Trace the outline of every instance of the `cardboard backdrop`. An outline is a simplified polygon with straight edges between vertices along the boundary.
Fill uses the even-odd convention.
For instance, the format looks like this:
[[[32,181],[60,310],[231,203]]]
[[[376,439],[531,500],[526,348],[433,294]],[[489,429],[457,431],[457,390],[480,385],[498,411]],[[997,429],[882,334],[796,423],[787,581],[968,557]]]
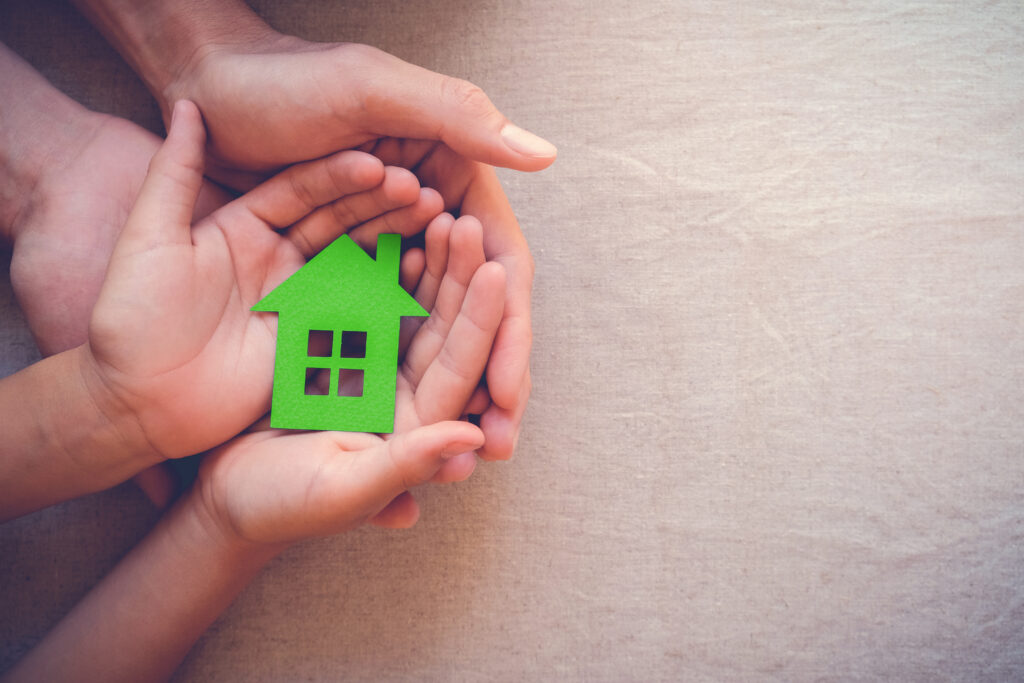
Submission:
[[[533,397],[517,455],[511,463],[483,465],[466,483],[422,491],[423,520],[412,532],[361,531],[296,547],[272,563],[198,643],[176,676],[180,681],[481,680],[1008,680],[1024,678],[1024,12],[1020,2],[640,2],[268,2],[255,6],[276,27],[311,39],[367,42],[423,66],[474,81],[514,120],[559,144],[559,161],[540,175],[500,174],[535,256]],[[0,666],[7,666],[36,642],[152,525],[157,516],[129,485],[0,526]],[[162,131],[157,111],[132,73],[94,31],[61,1],[8,0],[0,6],[0,38],[78,101]],[[3,282],[0,347],[3,372],[13,372],[37,357],[8,286]]]

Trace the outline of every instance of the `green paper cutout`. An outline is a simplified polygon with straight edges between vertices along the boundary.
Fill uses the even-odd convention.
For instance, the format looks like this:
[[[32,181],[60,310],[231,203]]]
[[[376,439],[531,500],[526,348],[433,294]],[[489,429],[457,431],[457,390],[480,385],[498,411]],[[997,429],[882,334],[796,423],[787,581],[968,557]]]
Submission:
[[[252,311],[273,311],[279,314],[271,413],[271,427],[287,429],[353,431],[390,434],[394,428],[399,332],[401,316],[430,316],[398,283],[401,235],[380,234],[374,260],[346,235],[339,237],[253,307]],[[330,369],[330,389],[327,395],[306,395],[306,369]],[[339,395],[339,370],[363,370],[361,395]],[[311,355],[309,345],[310,331],[331,331],[330,355],[322,349]],[[341,347],[345,333],[365,333],[365,354],[347,352]]]

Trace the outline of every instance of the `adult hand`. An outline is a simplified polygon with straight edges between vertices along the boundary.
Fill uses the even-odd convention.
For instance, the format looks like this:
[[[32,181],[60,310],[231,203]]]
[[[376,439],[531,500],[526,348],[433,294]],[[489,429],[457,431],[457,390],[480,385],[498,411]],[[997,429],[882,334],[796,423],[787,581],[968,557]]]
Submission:
[[[121,118],[89,111],[57,90],[27,63],[4,46],[0,45],[0,185],[0,234],[12,245],[11,282],[40,350],[45,357],[85,343],[89,317],[99,291],[114,244],[140,189],[150,159],[159,147],[158,137]],[[192,219],[197,220],[229,200],[231,196],[212,183],[203,183]]]
[[[431,480],[445,482],[466,479],[474,469],[475,451],[485,441],[482,431],[471,423],[454,421],[471,405],[502,315],[505,271],[498,263],[484,261],[481,226],[474,218],[443,215],[433,222],[426,232],[427,268],[415,296],[432,314],[414,333],[398,372],[395,433],[386,435],[340,432],[289,433],[271,430],[244,435],[215,450],[204,462],[188,504],[202,506],[203,518],[212,520],[224,535],[235,541],[262,544],[286,543],[310,536],[338,533],[370,520],[388,527],[408,527],[418,519],[418,508],[408,489]]]
[[[193,208],[201,186],[204,133],[201,116],[192,103],[178,103],[168,138],[155,157],[113,253],[107,275],[90,323],[86,380],[102,406],[134,427],[133,431],[157,456],[170,459],[209,449],[243,429],[268,409],[277,320],[250,312],[251,306],[306,262],[310,231],[323,235],[324,225],[334,225],[335,235],[357,227],[367,233],[384,230],[405,233],[420,231],[428,218],[408,208],[395,210],[389,176],[415,184],[411,174],[401,169],[386,170],[377,158],[353,150],[293,167],[192,225]]]
[[[550,144],[509,124],[482,91],[469,83],[430,72],[364,45],[311,43],[273,31],[240,0],[197,0],[188,4],[151,1],[74,0],[141,75],[167,114],[176,98],[192,99],[200,105],[211,131],[208,151],[218,179],[246,188],[269,169],[355,146],[381,154],[382,160],[414,170],[423,185],[439,190],[449,210],[476,215],[484,224],[486,257],[500,261],[508,270],[507,310],[485,380],[494,403],[480,422],[488,436],[483,458],[510,458],[529,393],[530,300],[533,266],[526,243],[492,169],[487,164],[532,171],[552,164],[557,152]]]
[[[196,102],[203,114],[209,133],[208,149],[213,163],[222,171],[266,171],[353,147],[383,137],[439,140],[469,159],[525,171],[541,170],[555,161],[556,149],[550,143],[512,124],[496,109],[483,91],[470,83],[426,70],[367,45],[314,43],[268,30],[257,39],[228,45],[208,44],[199,49],[162,91],[165,115],[174,101],[185,98]]]
[[[13,247],[10,281],[40,351],[45,357],[78,346],[86,341],[90,316],[104,279],[114,245],[137,196],[149,162],[160,145],[160,138],[130,122],[113,116],[84,111],[66,123],[66,129],[55,134],[69,134],[65,154],[48,162],[11,228]],[[211,182],[203,182],[192,218],[195,222],[231,200],[230,194]]]
[[[482,412],[480,424],[488,439],[479,455],[486,460],[509,459],[514,451],[531,387],[529,356],[532,341],[530,299],[534,266],[526,241],[493,169],[457,153],[444,143],[388,138],[361,147],[386,163],[411,169],[423,185],[438,190],[443,198],[446,210],[478,218],[484,226],[484,251],[487,258],[502,264],[507,272],[506,298],[503,318],[487,368],[486,388],[491,400]]]
[[[10,271],[12,286],[40,352],[46,357],[78,346],[87,341],[89,320],[103,281],[115,242],[137,196],[149,162],[160,145],[160,138],[130,122],[113,116],[80,110],[69,117],[55,135],[68,137],[64,153],[48,161],[10,232],[14,246]],[[167,505],[176,490],[173,475],[160,464],[136,475],[135,482],[157,506]],[[201,219],[230,200],[232,195],[213,183],[204,181],[194,208],[193,221]]]
[[[487,372],[486,385],[493,402],[480,419],[488,441],[480,455],[486,459],[507,459],[513,454],[530,390],[529,356],[531,345],[530,295],[534,270],[529,248],[490,164],[534,171],[553,163],[555,147],[509,124],[482,91],[469,83],[424,70],[373,48],[355,44],[334,45],[311,43],[276,33],[246,44],[203,49],[166,90],[170,96],[181,95],[196,99],[211,130],[209,152],[219,163],[237,169],[261,169],[354,146],[379,156],[385,163],[413,170],[423,186],[438,189],[448,210],[473,215],[483,223],[485,256],[504,265],[509,275],[505,316]]]
[[[63,95],[13,52],[0,45],[0,66],[5,74],[0,84],[0,121],[5,132],[5,144],[0,145],[0,183],[7,191],[0,191],[0,231],[12,245],[11,276],[12,285],[40,352],[46,357],[82,345],[87,339],[88,323],[116,240],[146,174],[147,164],[159,147],[161,139],[128,121],[88,110]],[[153,501],[164,505],[173,493],[173,476],[157,467],[137,475],[136,481]],[[192,220],[200,219],[232,198],[214,183],[203,182]]]

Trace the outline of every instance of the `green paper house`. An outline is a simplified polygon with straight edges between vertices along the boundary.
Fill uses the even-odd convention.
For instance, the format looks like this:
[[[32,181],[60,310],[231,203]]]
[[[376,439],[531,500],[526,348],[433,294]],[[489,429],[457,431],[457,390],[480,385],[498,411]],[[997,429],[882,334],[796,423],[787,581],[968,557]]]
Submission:
[[[271,413],[271,427],[289,429],[359,431],[390,434],[394,427],[399,331],[402,316],[426,316],[430,315],[399,285],[400,235],[383,234],[379,237],[374,260],[345,234],[337,239],[253,307],[253,311],[275,311],[279,314]],[[319,368],[330,372],[329,393],[318,395],[307,389],[307,378]]]

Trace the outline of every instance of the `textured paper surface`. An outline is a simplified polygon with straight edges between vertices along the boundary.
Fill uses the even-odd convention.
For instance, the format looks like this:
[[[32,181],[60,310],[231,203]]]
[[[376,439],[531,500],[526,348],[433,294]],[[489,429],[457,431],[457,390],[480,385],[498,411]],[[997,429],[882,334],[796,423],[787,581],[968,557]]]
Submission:
[[[272,564],[200,641],[178,674],[177,681],[519,680],[914,680],[1004,681],[1024,679],[1024,36],[1024,10],[1019,2],[581,2],[255,2],[278,29],[322,40],[358,40],[481,85],[511,119],[558,144],[560,160],[541,175],[500,174],[536,260],[532,398],[514,461],[480,466],[469,482],[420,492],[424,518],[410,533],[369,529],[298,546]],[[29,647],[153,522],[141,497],[126,487],[0,527],[0,638],[6,663]],[[0,6],[0,37],[84,102],[158,125],[157,111],[114,54],[61,3],[9,0]]]
[[[424,317],[429,315],[399,284],[399,265],[401,257],[401,235],[379,234],[374,260],[347,235],[340,236],[252,308],[256,311],[273,311],[279,314],[270,426],[282,429],[356,431],[390,434],[394,429],[399,331],[402,316]],[[322,395],[309,394],[306,385],[307,371],[317,369],[329,373],[328,392]],[[346,332],[366,335],[360,358],[346,352],[342,345]],[[340,373],[362,371],[361,389],[357,395],[345,394]],[[314,330],[332,338],[326,349],[309,351]]]

